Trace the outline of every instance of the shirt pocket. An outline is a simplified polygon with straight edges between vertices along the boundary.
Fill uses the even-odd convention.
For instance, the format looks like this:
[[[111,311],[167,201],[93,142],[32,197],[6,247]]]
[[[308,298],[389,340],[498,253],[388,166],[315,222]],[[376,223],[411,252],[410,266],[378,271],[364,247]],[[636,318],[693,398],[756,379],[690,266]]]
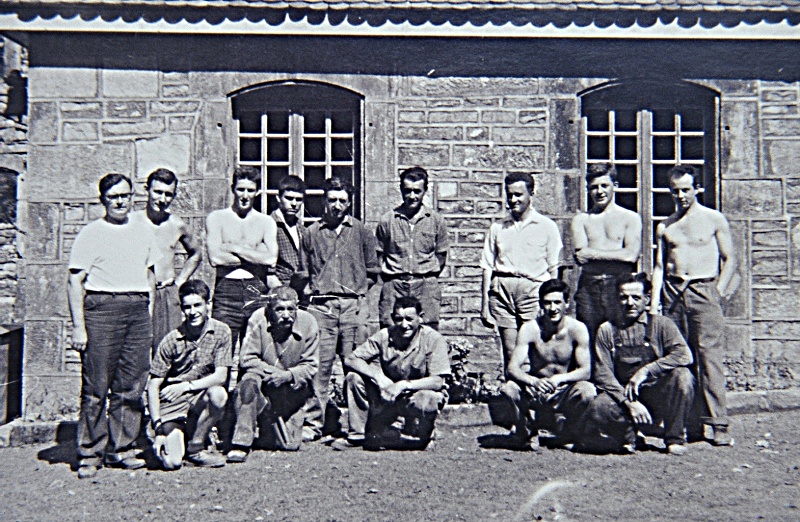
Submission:
[[[421,230],[416,234],[414,236],[415,246],[415,250],[420,253],[429,254],[433,253],[435,248],[435,239],[436,237],[434,231],[428,230]]]

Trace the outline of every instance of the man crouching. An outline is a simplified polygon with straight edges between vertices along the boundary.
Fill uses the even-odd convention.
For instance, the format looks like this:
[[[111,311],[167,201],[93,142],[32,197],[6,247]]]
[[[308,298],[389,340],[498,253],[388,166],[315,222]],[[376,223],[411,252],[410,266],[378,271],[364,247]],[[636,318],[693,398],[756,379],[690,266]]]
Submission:
[[[446,402],[445,379],[451,372],[447,346],[442,334],[423,324],[425,316],[418,298],[407,296],[395,300],[392,316],[394,325],[380,330],[346,357],[345,364],[351,371],[345,379],[349,426],[347,439],[334,441],[333,447],[340,450],[363,445],[364,449],[373,450],[386,446],[383,441],[389,427],[399,416],[403,416],[409,432],[416,440],[405,446],[409,449],[425,449],[431,440],[437,415]]]
[[[185,448],[187,461],[198,466],[209,467],[225,466],[225,458],[221,455],[207,450],[208,436],[213,426],[222,416],[227,399],[227,393],[224,387],[232,361],[230,352],[231,334],[228,326],[210,317],[210,289],[200,280],[190,280],[180,286],[178,292],[184,321],[178,328],[169,332],[159,344],[151,365],[151,376],[147,390],[152,429],[155,437],[154,450],[165,468],[171,470],[180,468],[184,457],[184,432],[192,436]],[[192,430],[187,430],[187,420],[197,420]]]
[[[316,321],[310,313],[298,309],[298,297],[296,291],[287,286],[280,286],[271,290],[267,306],[253,313],[249,320],[241,351],[239,376],[242,376],[237,387],[235,405],[237,419],[232,441],[232,447],[227,456],[228,462],[245,462],[258,431],[259,442],[271,449],[295,451],[301,447],[304,415],[303,406],[313,393],[312,380],[319,367],[319,329]]]
[[[590,402],[596,394],[594,387],[589,381],[591,373],[591,365],[588,330],[583,323],[565,315],[570,288],[563,281],[552,279],[543,283],[539,289],[540,313],[536,319],[523,324],[519,331],[508,369],[509,380],[499,389],[515,407],[515,430],[511,437],[513,445],[522,449],[538,449],[538,428],[547,428],[555,434],[558,442],[563,445],[578,442],[579,434],[582,430],[582,419]]]

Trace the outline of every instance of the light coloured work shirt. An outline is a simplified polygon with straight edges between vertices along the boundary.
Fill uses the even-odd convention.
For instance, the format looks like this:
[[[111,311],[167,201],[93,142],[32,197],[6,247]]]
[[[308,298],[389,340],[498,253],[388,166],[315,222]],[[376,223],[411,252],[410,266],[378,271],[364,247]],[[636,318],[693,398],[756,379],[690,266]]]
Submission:
[[[383,257],[382,274],[393,276],[406,274],[415,275],[426,275],[437,274],[440,270],[437,254],[447,254],[449,242],[444,218],[424,204],[410,220],[397,207],[382,216],[376,228],[379,255]]]

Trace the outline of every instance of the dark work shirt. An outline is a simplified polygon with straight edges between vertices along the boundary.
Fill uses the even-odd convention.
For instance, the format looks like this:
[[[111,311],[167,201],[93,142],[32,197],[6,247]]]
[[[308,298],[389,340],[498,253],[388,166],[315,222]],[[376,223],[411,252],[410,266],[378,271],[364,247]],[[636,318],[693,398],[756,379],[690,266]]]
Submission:
[[[341,232],[337,235],[336,230],[321,220],[308,227],[301,243],[301,266],[300,275],[309,278],[312,294],[319,295],[333,294],[338,295],[365,296],[369,287],[368,273],[376,278],[380,270],[376,252],[377,242],[374,234],[367,230],[361,222],[348,215],[343,222]]]
[[[626,328],[620,328],[609,322],[603,323],[598,329],[595,344],[595,354],[592,371],[593,375],[592,380],[598,389],[606,391],[617,403],[622,403],[625,399],[624,387],[639,368],[646,366],[649,374],[648,381],[659,379],[675,368],[688,366],[693,363],[693,358],[685,340],[672,320],[664,316],[651,316],[652,335],[647,343],[645,338],[647,333],[647,313],[643,313],[636,322]]]
[[[447,254],[448,248],[447,229],[443,217],[426,206],[422,206],[416,214],[410,219],[401,212],[399,207],[383,215],[380,220],[376,229],[379,252],[383,258],[382,273],[388,275],[412,274],[416,275],[437,274],[441,269],[437,255]]]

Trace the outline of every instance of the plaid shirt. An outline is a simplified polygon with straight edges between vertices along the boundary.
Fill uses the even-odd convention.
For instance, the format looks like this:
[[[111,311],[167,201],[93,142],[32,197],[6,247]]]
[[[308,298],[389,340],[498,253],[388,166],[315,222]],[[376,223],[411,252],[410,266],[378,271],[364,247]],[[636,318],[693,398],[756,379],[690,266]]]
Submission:
[[[300,264],[300,243],[295,243],[290,233],[284,217],[280,209],[276,209],[270,215],[276,222],[278,228],[277,232],[278,258],[275,270],[275,274],[282,283],[286,285],[290,284],[293,274],[299,270]],[[301,219],[299,219],[296,227],[299,241],[305,235],[306,231]]]
[[[192,341],[187,338],[184,324],[173,330],[161,341],[152,360],[150,373],[155,377],[164,378],[174,381],[192,381],[213,374],[217,367],[232,367],[231,348],[231,333],[229,328],[226,324],[209,317],[204,329],[197,341]]]
[[[443,217],[426,206],[422,206],[415,216],[409,219],[400,211],[400,207],[388,212],[382,216],[376,229],[379,253],[382,258],[382,273],[388,275],[399,275],[403,274],[420,275],[437,274],[441,269],[437,255],[447,254],[449,244],[446,226]]]

